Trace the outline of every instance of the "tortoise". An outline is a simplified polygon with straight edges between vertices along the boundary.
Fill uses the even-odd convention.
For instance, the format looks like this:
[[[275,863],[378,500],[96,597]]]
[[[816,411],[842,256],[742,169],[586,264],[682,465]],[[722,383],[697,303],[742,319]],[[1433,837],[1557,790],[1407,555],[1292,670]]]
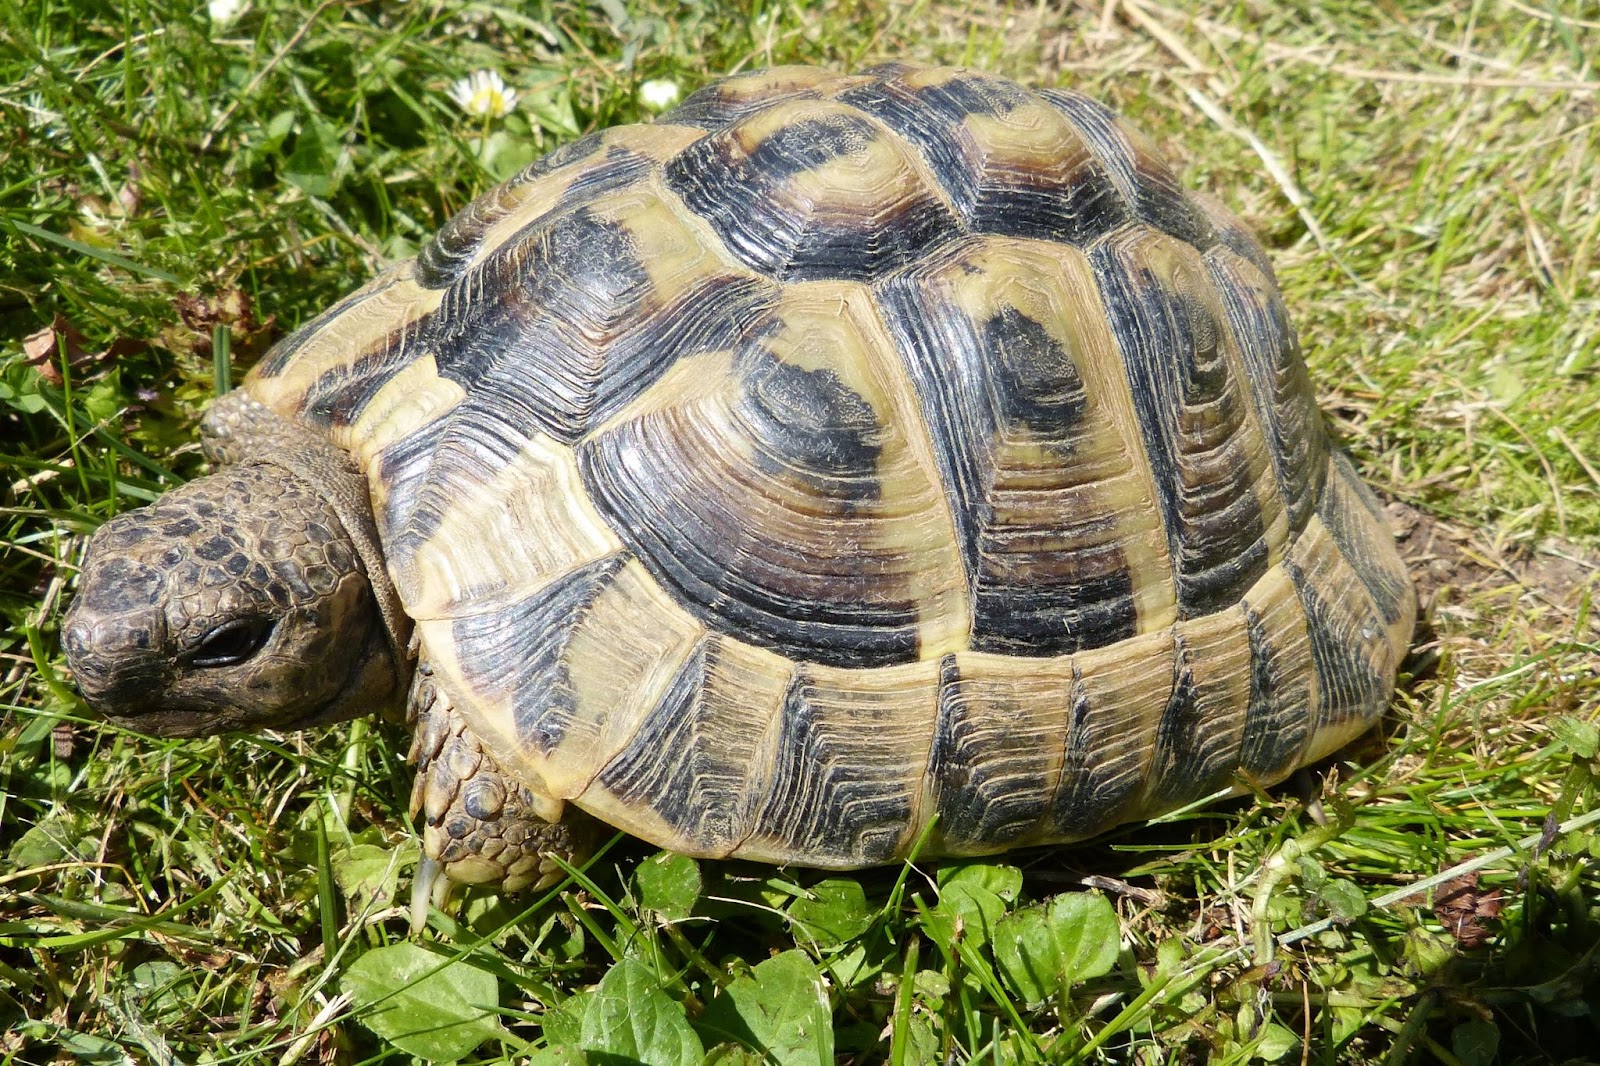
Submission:
[[[1106,107],[1071,90],[1031,90],[983,72],[895,64],[856,74],[781,67],[714,83],[653,123],[605,129],[552,153],[462,209],[423,249],[282,340],[203,420],[204,449],[217,470],[103,526],[92,539],[62,635],[73,673],[91,705],[132,729],[173,736],[305,726],[406,706],[424,845],[419,900],[456,881],[516,889],[549,882],[590,849],[602,822],[683,854],[838,869],[1078,840],[1230,787],[1267,786],[1358,736],[1384,711],[1413,628],[1416,598],[1378,504],[1327,432],[1268,257],[1218,201],[1183,189],[1150,142]]]

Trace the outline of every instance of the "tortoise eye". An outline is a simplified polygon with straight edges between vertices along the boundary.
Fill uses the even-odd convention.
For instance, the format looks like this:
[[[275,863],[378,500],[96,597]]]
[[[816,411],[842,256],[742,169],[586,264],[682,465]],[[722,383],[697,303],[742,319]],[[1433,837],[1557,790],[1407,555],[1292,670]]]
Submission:
[[[229,666],[244,662],[260,650],[273,628],[272,619],[256,618],[228,622],[218,626],[208,633],[189,658],[190,665],[205,668]]]

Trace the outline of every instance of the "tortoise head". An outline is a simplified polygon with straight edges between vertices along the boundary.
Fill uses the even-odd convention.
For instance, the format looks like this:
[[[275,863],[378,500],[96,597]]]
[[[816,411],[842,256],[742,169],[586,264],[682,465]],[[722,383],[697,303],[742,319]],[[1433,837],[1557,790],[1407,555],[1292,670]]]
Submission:
[[[373,583],[339,508],[322,487],[286,466],[249,461],[191,482],[148,506],[109,521],[91,538],[76,599],[64,620],[64,643],[72,671],[88,703],[119,724],[155,735],[190,736],[259,728],[293,729],[373,712],[391,703],[403,686],[403,654],[386,625],[380,595]]]

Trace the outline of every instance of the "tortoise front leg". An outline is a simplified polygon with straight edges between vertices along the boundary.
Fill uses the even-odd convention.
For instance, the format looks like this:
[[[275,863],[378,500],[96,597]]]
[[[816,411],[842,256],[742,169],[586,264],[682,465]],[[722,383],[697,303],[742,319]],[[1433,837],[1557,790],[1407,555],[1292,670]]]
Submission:
[[[596,826],[592,819],[571,807],[559,821],[551,822],[536,813],[538,802],[527,787],[504,774],[445,693],[435,684],[428,663],[419,664],[410,692],[408,719],[415,730],[408,760],[416,764],[416,775],[410,806],[412,815],[423,814],[423,861],[417,873],[412,900],[412,928],[421,929],[430,903],[443,905],[453,883],[496,886],[507,893],[551,885],[564,875],[553,855],[569,863],[581,862],[592,851]]]

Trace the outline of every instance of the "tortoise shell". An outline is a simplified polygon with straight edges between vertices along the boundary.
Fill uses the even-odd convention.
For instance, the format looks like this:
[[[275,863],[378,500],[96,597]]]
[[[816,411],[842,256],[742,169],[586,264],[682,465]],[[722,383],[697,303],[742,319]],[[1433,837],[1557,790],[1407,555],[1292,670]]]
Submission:
[[[1034,91],[980,72],[896,65],[853,76],[790,67],[733,78],[699,92],[654,124],[607,129],[556,152],[466,207],[426,248],[283,341],[243,386],[279,413],[321,428],[367,472],[388,566],[437,679],[503,766],[559,812],[566,801],[654,843],[693,854],[851,868],[921,854],[972,854],[1090,835],[1242,781],[1266,785],[1347,742],[1383,711],[1413,626],[1414,594],[1374,499],[1328,440],[1267,256],[1217,202],[1185,192],[1150,144],[1104,107],[1072,91]]]

